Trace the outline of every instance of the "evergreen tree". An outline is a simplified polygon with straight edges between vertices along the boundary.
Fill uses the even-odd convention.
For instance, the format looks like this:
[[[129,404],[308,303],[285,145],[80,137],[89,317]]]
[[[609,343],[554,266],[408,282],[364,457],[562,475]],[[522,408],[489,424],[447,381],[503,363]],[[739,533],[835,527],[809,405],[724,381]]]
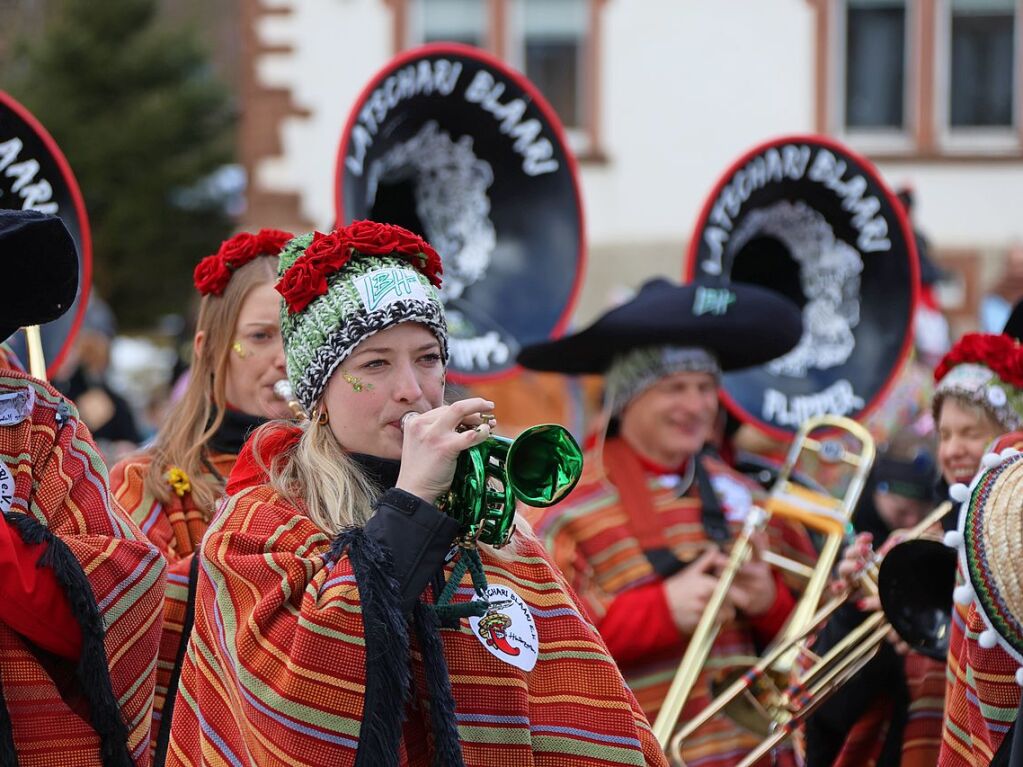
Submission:
[[[218,195],[208,190],[211,174],[232,159],[234,106],[226,88],[216,80],[194,33],[183,28],[170,30],[158,16],[156,0],[62,0],[54,9],[46,31],[26,47],[20,62],[23,74],[9,89],[46,125],[67,157],[83,191],[93,236],[94,287],[108,300],[125,328],[148,328],[161,312],[184,312],[192,298],[191,275],[194,265],[230,233],[231,222]]]

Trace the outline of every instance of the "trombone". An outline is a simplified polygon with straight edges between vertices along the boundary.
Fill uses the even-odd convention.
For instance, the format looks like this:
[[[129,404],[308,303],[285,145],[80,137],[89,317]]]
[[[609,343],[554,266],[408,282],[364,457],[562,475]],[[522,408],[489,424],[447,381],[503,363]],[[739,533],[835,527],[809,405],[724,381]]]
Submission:
[[[750,767],[790,736],[799,724],[871,660],[892,628],[916,651],[940,659],[947,651],[951,592],[955,577],[955,553],[941,542],[920,539],[928,529],[942,520],[954,507],[948,500],[937,507],[905,535],[878,564],[878,557],[859,574],[860,585],[870,593],[880,596],[882,609],[874,612],[821,657],[805,647],[805,643],[848,599],[855,589],[833,598],[808,621],[802,633],[778,644],[742,677],[734,682],[672,739],[670,750],[673,760],[682,765],[681,750],[685,738],[741,696],[749,694],[755,686],[785,654],[793,651],[813,658],[813,663],[783,690],[777,687],[769,692],[775,698],[768,706],[774,724],[765,739],[739,763],[738,767]],[[921,566],[921,559],[933,560],[933,565]]]
[[[718,614],[739,569],[751,554],[751,536],[772,517],[790,519],[826,536],[820,555],[801,597],[769,654],[732,684],[747,689],[768,675],[786,680],[799,653],[795,644],[805,636],[807,626],[815,615],[835,561],[845,538],[846,527],[864,486],[875,456],[874,440],[863,426],[845,417],[825,415],[808,419],[800,428],[790,448],[776,483],[762,509],[753,508],[733,546],[730,558],[695,630],[653,727],[654,734],[663,748],[668,752],[669,740],[674,758],[681,763],[681,745],[693,731],[738,696],[733,695],[712,705],[710,715],[706,710],[672,738],[683,709],[704,667],[720,628]],[[792,475],[804,451],[815,453],[824,464],[851,466],[852,473],[841,498],[816,490],[804,488],[792,481]],[[777,720],[758,703],[732,718],[759,722],[761,731],[770,731]],[[859,446],[854,452],[843,442],[841,437],[850,438]]]

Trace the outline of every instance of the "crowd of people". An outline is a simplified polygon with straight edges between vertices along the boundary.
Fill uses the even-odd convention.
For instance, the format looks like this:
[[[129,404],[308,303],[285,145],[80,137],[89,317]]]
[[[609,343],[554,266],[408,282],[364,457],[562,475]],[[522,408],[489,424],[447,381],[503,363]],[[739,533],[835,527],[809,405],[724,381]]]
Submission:
[[[327,232],[297,235],[269,229],[235,235],[195,267],[195,287],[201,297],[188,384],[151,441],[107,467],[88,425],[115,426],[116,395],[96,378],[94,356],[82,354],[67,396],[5,357],[0,375],[0,648],[0,764],[13,765],[666,765],[670,759],[651,726],[729,562],[728,547],[766,499],[763,485],[734,468],[719,419],[721,375],[779,358],[801,337],[800,309],[767,288],[648,282],[629,300],[574,334],[522,348],[517,361],[528,370],[602,376],[604,396],[577,483],[566,499],[546,509],[504,509],[483,491],[485,512],[515,517],[510,537],[486,540],[454,510],[463,458],[500,431],[502,403],[482,396],[453,397],[447,387],[449,331],[437,289],[443,281],[443,259],[423,238],[393,224],[362,221]],[[758,765],[1012,765],[1021,660],[991,633],[1002,625],[964,589],[974,574],[961,568],[946,660],[924,655],[893,634],[864,668]],[[881,450],[830,590],[853,597],[815,633],[818,653],[835,644],[882,606],[861,576],[949,494],[978,508],[1017,501],[1009,492],[981,494],[975,476],[1023,442],[1023,347],[1013,334],[987,333],[961,337],[934,368],[930,409],[885,427]],[[770,519],[754,535],[714,618],[720,627],[681,714],[681,724],[711,704],[725,672],[757,658],[780,636],[805,584],[777,562],[811,570],[820,542],[798,521]],[[58,218],[32,212],[2,211],[0,253],[21,290],[0,308],[0,337],[58,316],[74,299],[78,276],[74,244]],[[762,738],[720,713],[681,746],[682,763],[694,767],[738,766]],[[970,530],[956,529],[956,508],[942,522],[962,547]]]

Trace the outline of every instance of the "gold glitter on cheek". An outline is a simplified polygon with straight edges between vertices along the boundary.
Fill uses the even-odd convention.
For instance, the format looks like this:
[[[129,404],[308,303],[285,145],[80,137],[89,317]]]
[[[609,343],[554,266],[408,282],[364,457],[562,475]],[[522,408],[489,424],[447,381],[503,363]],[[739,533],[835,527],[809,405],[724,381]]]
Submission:
[[[230,348],[237,354],[239,358],[244,359],[248,356],[248,354],[243,346],[240,341],[235,340]]]
[[[341,375],[346,382],[350,384],[355,392],[360,392],[373,388],[373,384],[365,384],[358,378],[344,371],[341,371]]]

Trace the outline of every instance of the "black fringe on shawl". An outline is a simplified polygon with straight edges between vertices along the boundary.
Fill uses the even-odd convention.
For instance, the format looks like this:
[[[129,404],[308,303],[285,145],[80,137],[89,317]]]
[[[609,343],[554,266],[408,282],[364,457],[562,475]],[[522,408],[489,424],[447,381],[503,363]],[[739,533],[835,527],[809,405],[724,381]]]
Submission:
[[[36,519],[20,512],[5,514],[6,521],[16,529],[25,543],[30,545],[43,543],[47,546],[36,566],[46,566],[52,570],[67,597],[71,611],[80,627],[82,638],[82,650],[76,670],[76,676],[89,706],[91,725],[100,737],[100,755],[104,767],[131,767],[134,763],[127,746],[128,731],[123,719],[112,687],[104,641],[105,629],[90,583],[77,559],[64,542]]]
[[[331,555],[336,559],[347,551],[359,591],[365,635],[365,700],[355,767],[397,767],[407,698],[410,690],[409,638],[406,618],[400,607],[400,593],[397,582],[392,576],[391,553],[359,528],[349,528],[339,533],[331,548]]]
[[[457,726],[455,701],[452,692],[448,670],[443,652],[443,646],[439,633],[440,623],[436,611],[417,601],[413,613],[424,664],[430,704],[430,715],[434,738],[434,763],[436,767],[464,767],[464,763]]]

